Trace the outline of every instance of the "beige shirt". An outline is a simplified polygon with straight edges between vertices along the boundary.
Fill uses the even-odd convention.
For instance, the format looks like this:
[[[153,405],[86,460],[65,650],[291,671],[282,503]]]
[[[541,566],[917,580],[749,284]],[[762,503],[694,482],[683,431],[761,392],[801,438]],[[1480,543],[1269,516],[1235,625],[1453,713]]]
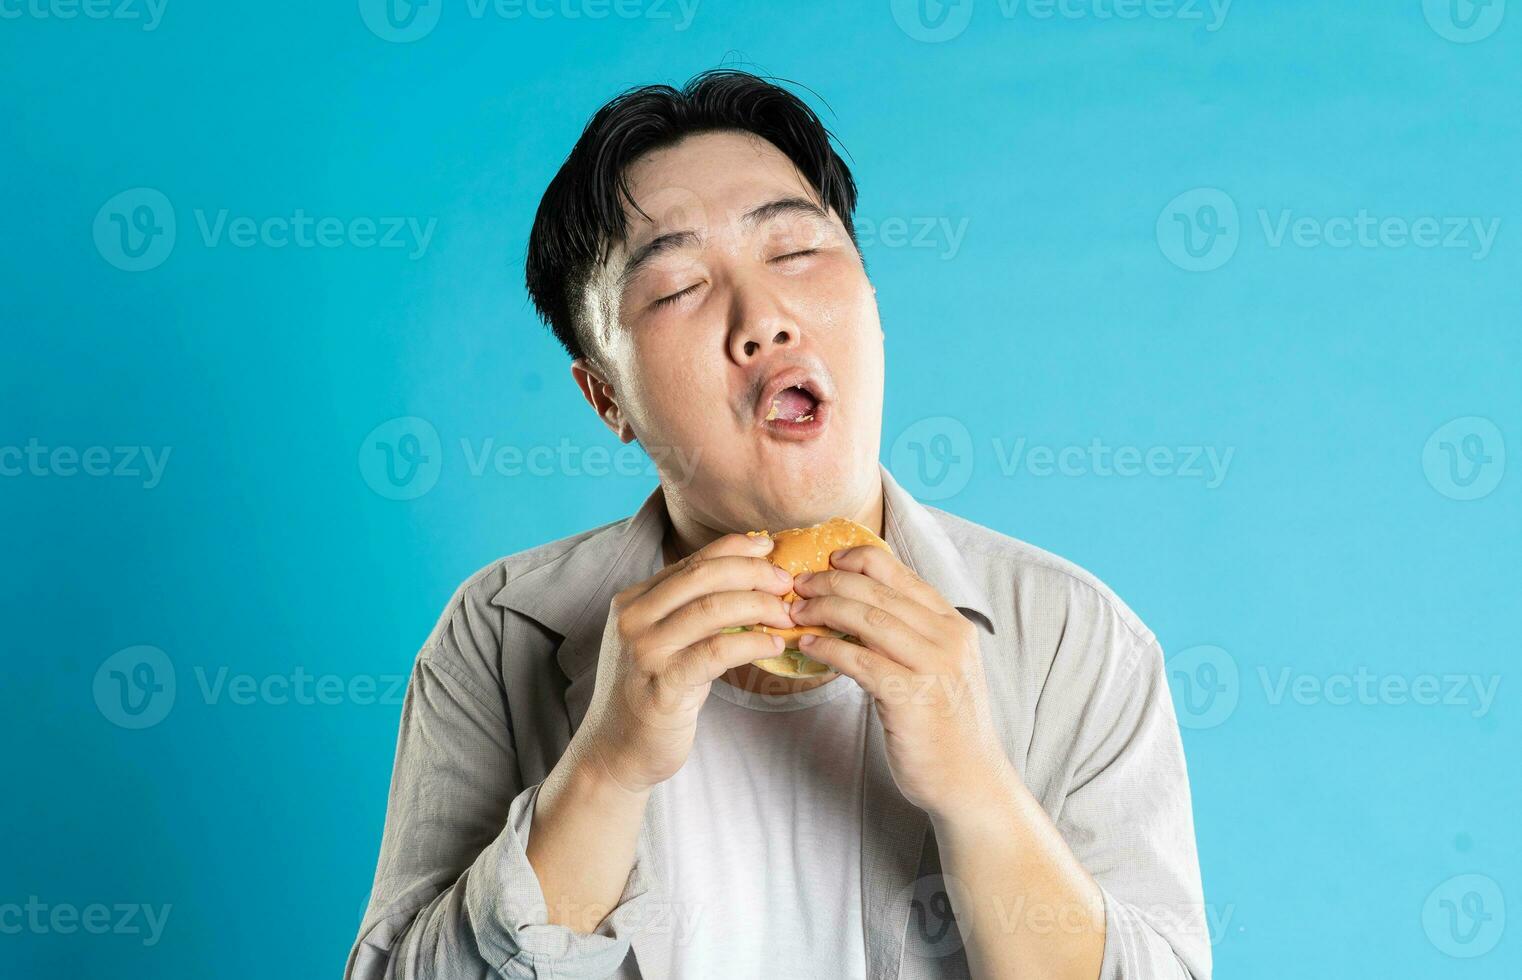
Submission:
[[[419,654],[404,702],[385,827],[372,896],[348,963],[347,978],[663,978],[670,975],[670,931],[680,925],[681,896],[667,894],[665,867],[676,844],[663,834],[663,786],[652,791],[632,871],[618,905],[590,935],[549,923],[542,894],[525,852],[537,791],[582,721],[591,698],[601,637],[613,594],[663,568],[661,542],[668,520],[659,487],[632,517],[500,559],[473,576],[457,591]],[[1106,938],[1101,978],[1208,978],[1211,964],[1185,762],[1157,639],[1123,603],[1090,574],[1042,550],[913,500],[882,466],[885,539],[896,555],[978,626],[983,663],[998,732],[1015,768],[1104,893]],[[880,722],[869,719],[862,761],[860,891],[869,979],[924,980],[970,976],[952,913],[939,885],[940,857],[926,814],[901,797],[887,767]]]

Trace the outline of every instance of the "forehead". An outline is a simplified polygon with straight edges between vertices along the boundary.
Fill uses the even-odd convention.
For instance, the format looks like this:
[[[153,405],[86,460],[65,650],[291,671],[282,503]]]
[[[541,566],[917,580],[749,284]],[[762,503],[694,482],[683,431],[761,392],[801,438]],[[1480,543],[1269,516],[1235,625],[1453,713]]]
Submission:
[[[803,196],[817,201],[818,196],[788,157],[767,140],[747,132],[721,131],[690,135],[675,144],[644,155],[629,166],[626,175],[632,196],[643,215],[624,202],[628,230],[623,243],[614,249],[614,254],[623,253],[654,235],[681,227],[698,228],[729,220],[761,202],[783,196]]]

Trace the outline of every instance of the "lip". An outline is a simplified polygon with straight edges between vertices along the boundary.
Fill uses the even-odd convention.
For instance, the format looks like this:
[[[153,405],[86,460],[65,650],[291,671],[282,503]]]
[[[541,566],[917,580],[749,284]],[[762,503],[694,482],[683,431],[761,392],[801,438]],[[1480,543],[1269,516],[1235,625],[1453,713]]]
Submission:
[[[827,385],[820,376],[801,368],[789,368],[774,374],[764,385],[756,404],[755,418],[757,425],[768,433],[790,441],[805,441],[819,434],[828,423],[833,403]],[[804,423],[779,419],[766,420],[774,400],[783,390],[801,385],[816,401],[812,419]]]

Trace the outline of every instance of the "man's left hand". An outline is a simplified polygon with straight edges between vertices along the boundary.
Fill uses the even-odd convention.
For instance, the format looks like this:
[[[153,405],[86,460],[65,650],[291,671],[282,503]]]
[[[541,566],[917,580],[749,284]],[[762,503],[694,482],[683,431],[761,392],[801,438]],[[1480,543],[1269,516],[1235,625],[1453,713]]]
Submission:
[[[1016,777],[994,728],[976,627],[930,585],[881,547],[861,546],[833,552],[830,570],[796,576],[793,587],[801,599],[792,605],[791,618],[797,624],[827,627],[858,638],[860,645],[836,637],[804,636],[799,647],[809,656],[852,678],[875,700],[884,730],[886,754],[896,783],[906,798],[935,817],[977,810],[984,801],[994,801]]]

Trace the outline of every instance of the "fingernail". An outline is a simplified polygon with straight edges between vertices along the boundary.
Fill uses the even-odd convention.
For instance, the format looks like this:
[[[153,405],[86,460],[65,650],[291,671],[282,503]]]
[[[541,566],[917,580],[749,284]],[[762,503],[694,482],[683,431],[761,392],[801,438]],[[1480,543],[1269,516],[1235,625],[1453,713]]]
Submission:
[[[814,573],[810,571],[805,571],[794,577],[795,583],[804,582],[810,579]]]
[[[804,609],[807,603],[807,599],[801,598],[791,604],[789,611],[791,615],[795,615]]]
[[[812,646],[815,639],[814,634],[804,634],[798,638],[798,644],[801,649],[806,649]]]

